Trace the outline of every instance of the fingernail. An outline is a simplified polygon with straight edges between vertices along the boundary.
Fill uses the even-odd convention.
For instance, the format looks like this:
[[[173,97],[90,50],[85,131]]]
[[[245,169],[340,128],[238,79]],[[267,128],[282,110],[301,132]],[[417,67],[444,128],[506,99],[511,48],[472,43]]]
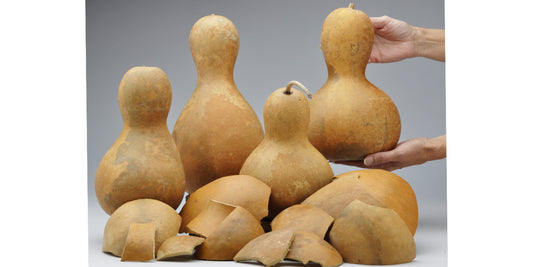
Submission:
[[[374,157],[367,157],[364,159],[364,163],[367,167],[368,166],[372,165],[374,161],[373,158]]]

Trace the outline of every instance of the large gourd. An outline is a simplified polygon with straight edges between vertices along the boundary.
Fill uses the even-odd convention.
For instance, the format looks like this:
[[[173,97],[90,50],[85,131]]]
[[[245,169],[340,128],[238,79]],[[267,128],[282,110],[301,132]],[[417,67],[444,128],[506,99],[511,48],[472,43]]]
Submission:
[[[99,203],[106,213],[110,214],[124,203],[137,199],[148,198],[159,200],[176,209],[182,201],[185,189],[185,176],[180,156],[167,126],[167,119],[170,108],[172,96],[172,89],[167,76],[159,67],[142,67],[131,68],[124,76],[119,86],[118,99],[120,109],[124,124],[122,132],[114,143],[101,160],[95,176],[95,191]]]
[[[269,205],[269,218],[273,218],[282,210],[292,205],[299,203],[316,191],[330,182],[334,175],[329,163],[324,157],[309,141],[307,134],[309,122],[309,105],[306,96],[299,91],[291,88],[295,84],[304,90],[304,86],[297,82],[290,82],[287,87],[275,90],[267,99],[263,110],[265,129],[265,137],[258,147],[252,152],[243,165],[240,174],[256,177],[271,187],[271,193]]]
[[[368,81],[365,76],[366,66],[374,43],[374,32],[372,23],[368,16],[362,11],[353,9],[353,3],[347,8],[338,8],[328,15],[323,24],[321,36],[321,47],[328,71],[328,78],[326,82],[314,95],[310,102],[310,114],[309,138],[312,144],[329,160],[361,160],[368,154],[391,149],[396,145],[400,137],[401,125],[399,113],[393,101],[388,95]]]
[[[237,30],[232,22],[225,17],[217,15],[211,15],[200,18],[193,26],[190,33],[190,42],[191,52],[197,69],[198,77],[196,88],[177,120],[172,134],[182,158],[186,176],[186,191],[190,193],[216,179],[221,177],[238,174],[243,163],[251,152],[257,147],[264,135],[262,126],[257,115],[236,87],[234,80],[233,73],[239,47],[239,38]]]

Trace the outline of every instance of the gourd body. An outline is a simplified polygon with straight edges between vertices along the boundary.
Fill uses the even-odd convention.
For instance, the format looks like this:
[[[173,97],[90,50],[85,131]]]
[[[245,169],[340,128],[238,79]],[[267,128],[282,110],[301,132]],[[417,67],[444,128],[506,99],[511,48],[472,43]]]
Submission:
[[[372,48],[374,40],[373,26],[368,16],[361,11],[350,8],[338,8],[329,14],[324,22],[321,35],[321,47],[328,70],[328,78],[326,82],[314,95],[310,102],[310,115],[309,138],[312,144],[329,160],[359,160],[372,153],[391,149],[396,145],[399,139],[401,130],[400,116],[396,106],[389,96],[366,79],[365,74],[367,64]]]
[[[198,73],[198,79],[196,87],[192,95],[180,114],[174,127],[173,136],[183,161],[187,181],[185,190],[189,193],[220,177],[238,174],[243,162],[262,140],[264,134],[261,122],[252,108],[236,87],[233,77],[233,71],[239,47],[239,38],[237,30],[231,21],[223,16],[209,15],[198,20],[192,28],[190,35],[190,45],[192,54]]]
[[[285,93],[285,87],[273,92],[266,101],[264,109],[265,137],[259,146],[252,152],[243,165],[240,174],[245,174],[258,178],[271,187],[271,193],[269,205],[269,218],[273,218],[281,211],[290,206],[301,202],[308,196],[330,182],[334,175],[328,162],[324,157],[309,141],[307,134],[309,119],[309,107],[306,95],[294,89],[290,95]]]
[[[115,142],[101,160],[95,176],[95,191],[100,206],[109,214],[126,202],[137,199],[148,198],[159,200],[176,209],[182,201],[185,189],[185,176],[180,156],[167,126],[166,122],[172,99],[172,91],[170,83],[165,73],[157,67],[134,67],[125,74],[120,84],[118,95],[119,105],[124,123],[123,130]]]

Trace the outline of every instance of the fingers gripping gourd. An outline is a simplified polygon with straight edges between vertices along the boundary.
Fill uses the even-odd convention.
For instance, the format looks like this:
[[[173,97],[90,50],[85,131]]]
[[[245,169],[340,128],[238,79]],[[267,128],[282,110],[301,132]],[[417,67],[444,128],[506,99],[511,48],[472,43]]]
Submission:
[[[236,87],[233,76],[234,65],[237,57],[239,46],[239,35],[233,23],[225,17],[216,15],[210,15],[201,18],[193,26],[190,33],[190,43],[191,51],[196,67],[198,75],[197,85],[192,95],[178,117],[172,134],[182,158],[186,177],[186,191],[190,193],[216,179],[220,177],[238,174],[243,163],[251,152],[257,147],[264,135],[262,125],[254,111]]]
[[[324,85],[316,92],[310,102],[310,114],[309,137],[312,144],[329,160],[360,160],[369,154],[393,148],[399,140],[401,129],[400,115],[392,99],[385,93],[367,80],[365,73],[368,60],[373,46],[374,38],[373,26],[368,16],[360,10],[354,10],[352,4],[347,8],[339,8],[330,13],[324,21],[321,34],[321,47],[328,71],[328,78]]]
[[[290,82],[286,87],[275,90],[267,99],[264,108],[265,137],[258,147],[252,152],[243,165],[240,174],[246,174],[257,178],[271,187],[271,194],[269,204],[269,218],[273,218],[282,210],[294,204],[300,203],[307,197],[331,181],[334,175],[329,163],[319,151],[311,145],[307,136],[309,120],[309,106],[306,96],[299,91],[290,89],[293,85],[297,85],[303,90],[308,91],[304,86],[297,82]]]

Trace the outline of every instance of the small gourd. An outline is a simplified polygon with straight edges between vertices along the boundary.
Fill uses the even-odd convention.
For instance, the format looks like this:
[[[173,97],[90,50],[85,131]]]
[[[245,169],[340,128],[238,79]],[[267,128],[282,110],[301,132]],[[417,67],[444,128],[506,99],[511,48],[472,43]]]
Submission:
[[[384,92],[368,81],[365,75],[366,68],[374,42],[374,32],[372,22],[364,12],[355,10],[351,3],[348,8],[339,8],[331,12],[324,21],[321,34],[321,47],[328,71],[328,78],[326,82],[314,95],[310,102],[310,115],[309,138],[311,142],[330,161],[344,160],[360,160],[369,154],[393,148],[399,140],[401,129],[400,115],[392,99]]]
[[[292,90],[291,86],[296,85],[306,91],[305,87],[298,82],[292,81],[286,87],[275,90],[267,99],[264,108],[265,137],[259,145],[246,160],[240,171],[241,175],[249,175],[257,178],[271,187],[271,193],[269,205],[269,218],[274,218],[279,212],[288,207],[301,202],[307,197],[330,182],[334,175],[330,165],[324,157],[309,141],[307,134],[309,122],[309,105],[306,96],[298,90]]]
[[[183,198],[185,190],[185,176],[180,156],[167,125],[167,118],[170,108],[172,96],[172,89],[167,75],[160,68],[143,66],[130,69],[123,77],[119,86],[118,99],[120,109],[124,124],[122,132],[101,160],[95,176],[95,189],[98,202],[105,212],[110,214],[123,204],[136,199],[150,198],[162,201],[175,209],[179,206]]]
[[[251,152],[257,147],[264,135],[261,123],[256,113],[238,90],[234,81],[233,73],[239,47],[239,36],[236,28],[232,22],[224,16],[210,15],[201,18],[192,27],[189,38],[192,56],[196,65],[198,76],[197,84],[195,90],[178,117],[172,134],[183,161],[186,177],[186,192],[190,193],[218,178],[238,174],[243,163]]]

